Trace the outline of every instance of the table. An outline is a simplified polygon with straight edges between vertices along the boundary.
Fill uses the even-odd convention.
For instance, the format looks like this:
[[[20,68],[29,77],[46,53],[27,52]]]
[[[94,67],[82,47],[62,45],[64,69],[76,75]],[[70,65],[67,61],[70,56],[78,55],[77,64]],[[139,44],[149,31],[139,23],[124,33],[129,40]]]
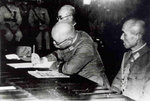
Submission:
[[[79,101],[83,100],[90,101],[132,101],[124,96],[111,92],[106,94],[102,92],[110,91],[107,89],[103,88],[97,84],[93,82],[82,77],[76,75],[69,78],[36,78],[32,76],[27,73],[28,71],[35,70],[34,68],[26,69],[15,69],[6,65],[7,64],[3,64],[1,75],[1,78],[4,83],[3,85],[11,85],[17,88],[14,90],[10,90],[0,91],[0,101],[45,101],[68,101],[72,100],[75,101],[79,100]]]

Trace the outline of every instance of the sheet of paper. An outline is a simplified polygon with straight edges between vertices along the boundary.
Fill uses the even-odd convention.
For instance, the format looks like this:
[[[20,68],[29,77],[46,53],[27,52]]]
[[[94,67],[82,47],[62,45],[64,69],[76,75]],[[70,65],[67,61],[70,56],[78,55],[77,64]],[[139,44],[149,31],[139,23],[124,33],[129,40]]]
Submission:
[[[0,86],[0,91],[7,90],[13,90],[17,88],[13,86],[12,86]]]
[[[7,65],[12,67],[16,69],[19,68],[47,68],[51,67],[54,62],[55,61],[50,61],[52,62],[45,62],[47,63],[33,65],[32,63],[7,63]]]
[[[6,59],[10,60],[15,59],[19,60],[21,59],[17,56],[19,55],[13,54],[9,54],[5,55]]]
[[[69,78],[70,76],[65,75],[56,71],[28,71],[29,74],[37,78]]]
[[[111,94],[115,93],[110,90],[96,90],[93,92],[87,93],[89,92],[85,93],[81,93],[81,95],[88,95],[101,94]]]

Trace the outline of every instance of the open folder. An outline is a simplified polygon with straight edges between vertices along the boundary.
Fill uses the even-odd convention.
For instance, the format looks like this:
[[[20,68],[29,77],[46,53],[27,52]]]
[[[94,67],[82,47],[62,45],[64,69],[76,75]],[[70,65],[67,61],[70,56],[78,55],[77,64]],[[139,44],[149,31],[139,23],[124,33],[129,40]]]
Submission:
[[[49,62],[43,63],[34,65],[31,63],[7,63],[7,65],[16,69],[21,68],[50,68],[54,62],[55,61],[51,61]]]
[[[56,71],[41,71],[35,70],[37,71],[28,71],[29,74],[37,78],[69,78],[70,76],[65,75]]]

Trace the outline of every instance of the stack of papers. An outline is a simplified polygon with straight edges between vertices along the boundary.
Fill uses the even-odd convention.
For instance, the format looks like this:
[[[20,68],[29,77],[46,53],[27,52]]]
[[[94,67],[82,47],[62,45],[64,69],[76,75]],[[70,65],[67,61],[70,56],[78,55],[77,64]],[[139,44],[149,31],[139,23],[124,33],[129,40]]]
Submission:
[[[28,71],[29,74],[37,78],[69,78],[70,76],[65,75],[56,71]]]
[[[6,59],[10,60],[15,59],[19,60],[21,59],[17,56],[19,55],[13,54],[7,54],[9,55],[5,55]]]
[[[0,86],[0,91],[9,90],[15,90],[17,88],[13,86]]]
[[[16,69],[21,68],[50,68],[54,62],[55,61],[50,61],[52,62],[48,62],[40,64],[33,65],[32,63],[7,63],[7,65]]]

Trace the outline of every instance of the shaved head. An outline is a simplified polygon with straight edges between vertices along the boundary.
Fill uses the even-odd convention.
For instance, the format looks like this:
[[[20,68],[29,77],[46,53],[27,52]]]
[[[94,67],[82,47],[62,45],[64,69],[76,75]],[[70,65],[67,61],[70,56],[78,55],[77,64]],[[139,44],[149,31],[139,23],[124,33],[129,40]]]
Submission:
[[[63,6],[62,6],[58,12],[58,19],[57,17],[59,23],[60,22],[65,22],[72,23],[72,25],[75,25],[76,24],[74,18],[75,12],[75,8],[73,6],[69,5],[65,5]]]
[[[61,42],[67,39],[75,36],[74,30],[74,26],[73,28],[72,24],[63,22],[57,22],[53,28],[52,31],[52,37],[55,41],[60,42]]]
[[[121,40],[123,40],[123,45],[124,43],[125,48],[130,49],[133,51],[137,49],[143,45],[144,43],[143,36],[145,33],[145,22],[143,20],[135,19],[130,19],[126,21],[123,25],[122,31],[123,31],[122,35],[121,36]]]
[[[58,12],[58,15],[65,15],[63,16],[70,15],[74,15],[75,13],[75,8],[73,6],[69,5],[66,5],[62,6]]]

